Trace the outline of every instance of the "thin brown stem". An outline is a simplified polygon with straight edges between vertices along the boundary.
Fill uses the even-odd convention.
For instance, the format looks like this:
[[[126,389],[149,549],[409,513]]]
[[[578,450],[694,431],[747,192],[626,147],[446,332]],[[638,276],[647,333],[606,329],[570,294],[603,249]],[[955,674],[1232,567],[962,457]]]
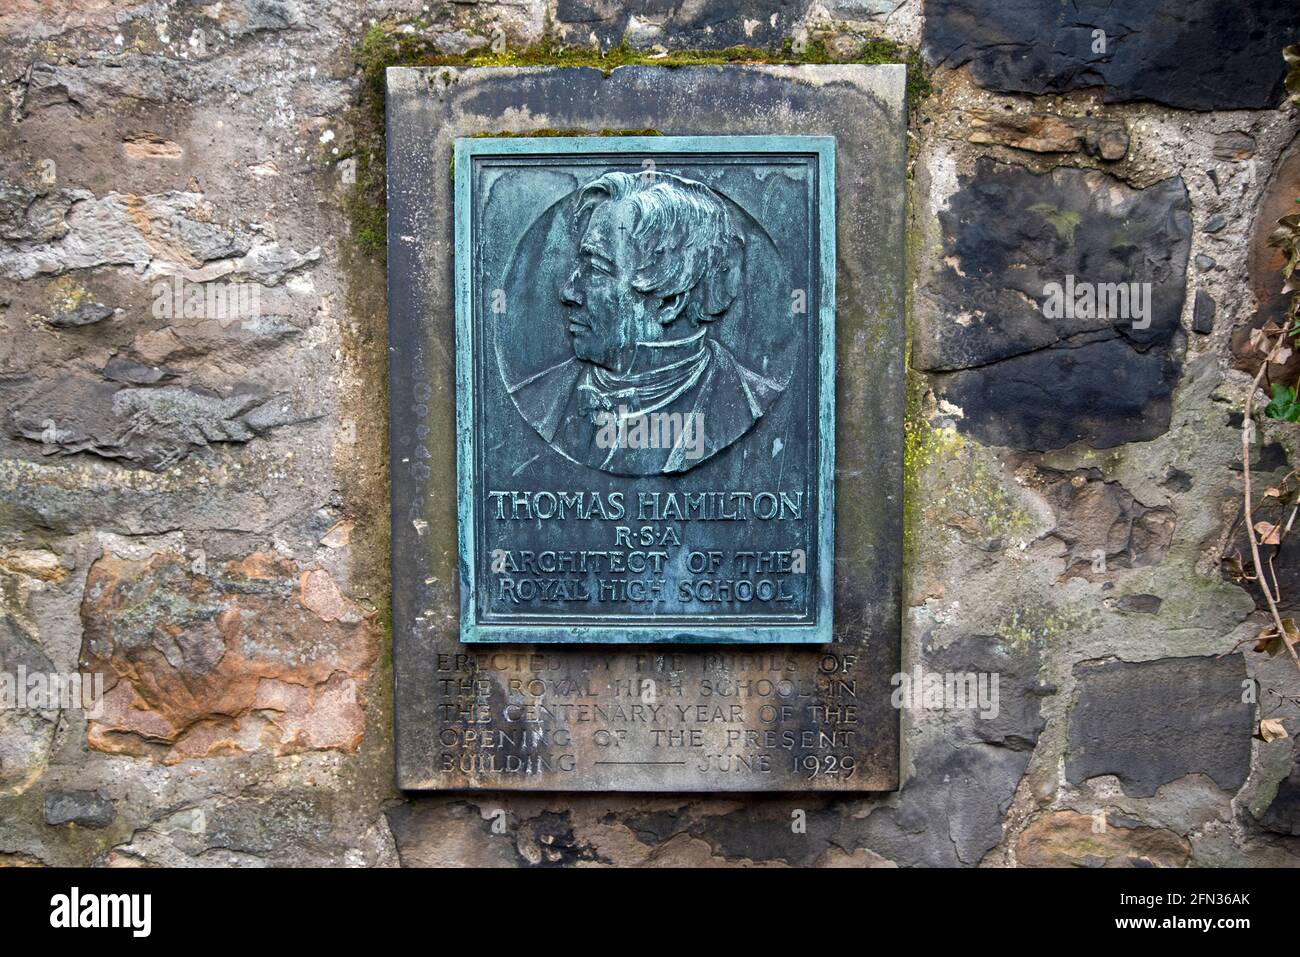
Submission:
[[[1274,358],[1290,340],[1290,331],[1296,319],[1297,304],[1288,316],[1270,350],[1253,379],[1244,403],[1242,430],[1242,452],[1245,523],[1257,582],[1264,596],[1274,623],[1283,644],[1290,654],[1296,666],[1300,670],[1300,656],[1292,645],[1277,606],[1278,598],[1264,573],[1259,545],[1254,526],[1250,466],[1251,440],[1254,427],[1253,410],[1255,396]]]

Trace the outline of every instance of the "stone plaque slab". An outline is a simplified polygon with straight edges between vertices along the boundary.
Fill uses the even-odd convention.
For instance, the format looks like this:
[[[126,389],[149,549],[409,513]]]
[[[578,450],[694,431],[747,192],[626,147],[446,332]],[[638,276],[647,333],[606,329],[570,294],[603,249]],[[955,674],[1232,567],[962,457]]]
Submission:
[[[455,143],[456,199],[457,258],[458,464],[461,636],[463,642],[612,643],[829,643],[832,639],[834,375],[834,140],[827,137],[616,137],[466,139]]]
[[[889,704],[900,634],[905,117],[903,67],[823,66],[578,69],[390,69],[388,76],[390,418],[397,783],[408,790],[883,791],[898,786],[898,712]],[[567,135],[580,131],[653,130],[662,136]]]

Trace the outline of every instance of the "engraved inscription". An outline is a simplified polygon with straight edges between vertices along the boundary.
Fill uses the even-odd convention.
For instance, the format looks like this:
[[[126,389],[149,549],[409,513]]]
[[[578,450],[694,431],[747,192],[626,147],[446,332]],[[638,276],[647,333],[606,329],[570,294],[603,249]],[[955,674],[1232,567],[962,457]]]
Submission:
[[[689,523],[703,521],[784,521],[802,524],[803,492],[640,492],[630,507],[623,493],[615,491],[603,499],[599,493],[505,490],[489,490],[487,514],[498,522],[555,522],[604,520],[613,536],[607,548],[492,549],[490,560],[495,599],[518,604],[541,602],[625,602],[663,604],[672,598],[684,605],[716,603],[777,603],[794,606],[796,586],[807,572],[806,548],[705,550],[684,547],[683,535],[690,539]],[[686,575],[675,580],[675,596],[667,595],[669,567],[684,568]],[[801,530],[794,531],[792,540],[801,541]]]
[[[435,681],[439,730],[435,764],[438,775],[471,776],[485,787],[495,779],[549,775],[561,779],[602,774],[619,767],[672,768],[689,778],[792,776],[811,782],[833,780],[849,785],[857,769],[863,717],[858,700],[859,655],[824,652],[810,670],[792,653],[674,652],[661,653],[606,652],[553,654],[504,651],[439,653]]]

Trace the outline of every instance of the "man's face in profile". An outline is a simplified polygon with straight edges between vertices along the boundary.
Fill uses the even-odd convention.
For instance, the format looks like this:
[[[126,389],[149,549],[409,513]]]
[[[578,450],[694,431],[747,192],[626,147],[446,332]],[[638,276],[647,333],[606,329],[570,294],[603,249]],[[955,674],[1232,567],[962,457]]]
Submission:
[[[561,300],[569,308],[568,327],[575,356],[618,373],[626,372],[631,364],[637,342],[658,339],[659,330],[650,328],[651,312],[647,295],[633,288],[632,282],[636,264],[631,238],[634,216],[632,205],[625,201],[607,201],[599,204],[592,212],[580,243],[574,267],[561,293]]]

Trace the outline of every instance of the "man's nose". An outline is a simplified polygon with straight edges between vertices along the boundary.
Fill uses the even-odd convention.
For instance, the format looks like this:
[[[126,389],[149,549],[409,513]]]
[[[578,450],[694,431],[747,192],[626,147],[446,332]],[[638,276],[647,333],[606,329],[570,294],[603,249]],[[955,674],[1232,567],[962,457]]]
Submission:
[[[579,306],[583,305],[583,300],[578,289],[579,274],[579,270],[575,268],[564,285],[560,292],[560,297],[563,304],[570,306]]]

